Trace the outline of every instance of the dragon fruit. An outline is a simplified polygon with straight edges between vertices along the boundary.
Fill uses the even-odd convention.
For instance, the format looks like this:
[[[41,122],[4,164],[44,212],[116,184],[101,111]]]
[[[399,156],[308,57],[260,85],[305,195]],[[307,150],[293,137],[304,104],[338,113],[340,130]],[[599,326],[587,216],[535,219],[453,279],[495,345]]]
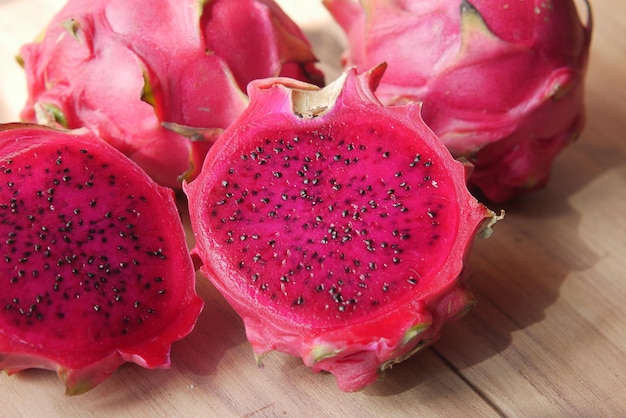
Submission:
[[[351,68],[324,89],[285,78],[258,80],[249,85],[250,106],[224,133],[209,151],[200,175],[182,188],[188,197],[196,247],[192,250],[202,261],[201,269],[244,320],[247,335],[258,360],[273,349],[299,357],[315,371],[327,370],[335,375],[340,390],[356,391],[374,382],[382,372],[435,340],[444,322],[462,315],[474,302],[466,286],[467,269],[464,264],[478,229],[498,217],[470,195],[466,185],[466,166],[452,158],[448,151],[419,117],[420,105],[384,108],[371,90],[378,84],[386,66],[380,65],[361,75]]]
[[[325,5],[346,33],[348,45],[343,57],[346,65],[365,69],[383,60],[389,64],[389,71],[376,92],[383,104],[398,105],[414,101],[423,101],[423,118],[456,157],[465,157],[476,165],[469,183],[491,201],[504,201],[527,191],[543,187],[548,180],[554,159],[582,130],[584,123],[583,89],[592,28],[589,8],[587,25],[582,25],[574,0],[495,2],[491,0],[440,0],[427,2],[411,0],[361,0],[359,4],[353,0],[324,0]]]
[[[80,394],[99,384],[124,362],[132,362],[147,368],[169,367],[171,343],[187,335],[195,324],[204,303],[195,292],[195,272],[171,188],[160,187],[139,167],[110,145],[86,131],[61,131],[29,124],[0,125],[0,254],[0,369],[12,374],[28,368],[42,368],[57,371],[70,395]]]
[[[280,75],[292,77],[319,84],[323,84],[323,75],[315,66],[315,58],[308,42],[296,24],[271,0],[162,0],[157,2],[146,0],[70,0],[54,18],[40,40],[22,47],[19,55],[27,76],[28,100],[20,115],[23,121],[73,128],[87,127],[136,162],[160,184],[179,189],[181,177],[194,178],[212,141],[247,105],[245,87],[251,79]]]

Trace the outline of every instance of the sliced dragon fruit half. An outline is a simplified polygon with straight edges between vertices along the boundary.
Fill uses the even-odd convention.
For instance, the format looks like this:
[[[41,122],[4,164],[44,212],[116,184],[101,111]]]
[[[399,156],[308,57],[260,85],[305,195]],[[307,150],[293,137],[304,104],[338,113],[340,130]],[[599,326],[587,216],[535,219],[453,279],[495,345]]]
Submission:
[[[117,367],[126,362],[132,362],[147,368],[169,367],[171,343],[189,335],[204,304],[195,291],[195,273],[172,191],[158,185],[133,162],[108,144],[87,131],[61,131],[28,124],[0,124],[0,369],[12,374],[28,368],[42,368],[56,371],[65,384],[70,395],[83,393],[105,380]]]
[[[243,318],[248,338],[259,361],[267,353],[274,350],[298,356],[315,371],[326,370],[336,375],[338,387],[346,391],[356,391],[374,382],[383,371],[436,340],[443,323],[464,314],[475,302],[466,287],[466,260],[474,237],[479,230],[489,231],[497,216],[471,196],[466,187],[466,167],[452,156],[420,118],[420,106],[384,107],[372,93],[386,68],[382,64],[360,75],[353,67],[324,89],[283,77],[255,81],[249,85],[250,106],[213,146],[197,179],[182,186],[189,199],[191,222],[198,246],[193,250],[203,262],[201,269]]]

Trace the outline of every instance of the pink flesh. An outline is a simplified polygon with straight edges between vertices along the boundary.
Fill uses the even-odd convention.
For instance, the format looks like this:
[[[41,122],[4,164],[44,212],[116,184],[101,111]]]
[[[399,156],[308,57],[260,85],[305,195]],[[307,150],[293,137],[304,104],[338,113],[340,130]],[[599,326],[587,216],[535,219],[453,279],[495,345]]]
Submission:
[[[6,244],[1,248],[0,352],[43,358],[70,369],[78,369],[99,361],[119,351],[124,356],[137,355],[134,360],[149,367],[167,366],[170,343],[190,332],[202,304],[193,287],[195,277],[171,191],[157,186],[136,166],[108,145],[92,138],[37,128],[0,132],[0,175],[6,177],[0,188],[0,216],[2,239]],[[12,363],[9,356],[5,367],[21,368]],[[31,360],[26,366],[36,364],[38,360]]]
[[[391,135],[383,125],[378,133],[374,123],[359,125],[323,127],[315,131],[287,130],[259,132],[254,139],[236,150],[238,157],[217,167],[214,182],[206,199],[206,212],[212,214],[209,229],[231,270],[240,274],[237,285],[253,299],[288,317],[295,315],[311,324],[343,324],[365,318],[403,298],[428,288],[430,280],[446,261],[451,239],[459,227],[459,215],[453,201],[450,175],[441,164],[433,163],[431,150],[418,142],[402,142],[403,135],[411,135],[399,128]]]

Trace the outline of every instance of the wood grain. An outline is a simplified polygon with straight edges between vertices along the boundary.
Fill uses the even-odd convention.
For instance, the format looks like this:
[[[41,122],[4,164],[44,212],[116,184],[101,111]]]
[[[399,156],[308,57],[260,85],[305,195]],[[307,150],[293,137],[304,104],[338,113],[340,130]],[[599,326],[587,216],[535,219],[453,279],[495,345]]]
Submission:
[[[587,85],[588,124],[581,138],[567,149],[558,160],[548,187],[504,206],[508,216],[489,240],[477,242],[470,262],[473,272],[472,287],[480,302],[468,316],[447,326],[439,342],[391,371],[385,380],[355,394],[340,393],[331,375],[313,373],[298,360],[275,352],[265,358],[265,368],[257,368],[240,319],[201,276],[197,286],[207,305],[193,334],[173,346],[171,370],[148,370],[126,364],[97,389],[75,398],[64,397],[61,383],[53,372],[32,370],[13,376],[0,375],[0,395],[3,401],[1,416],[217,416],[221,417],[326,416],[408,416],[449,417],[466,416],[557,417],[626,416],[626,145],[626,6],[623,0],[598,0],[593,2],[595,26]],[[33,39],[63,2],[59,0],[0,0],[0,122],[15,121],[26,96],[23,74],[13,59],[20,45]],[[343,38],[317,0],[280,0],[281,5],[305,28],[331,80],[337,74]]]

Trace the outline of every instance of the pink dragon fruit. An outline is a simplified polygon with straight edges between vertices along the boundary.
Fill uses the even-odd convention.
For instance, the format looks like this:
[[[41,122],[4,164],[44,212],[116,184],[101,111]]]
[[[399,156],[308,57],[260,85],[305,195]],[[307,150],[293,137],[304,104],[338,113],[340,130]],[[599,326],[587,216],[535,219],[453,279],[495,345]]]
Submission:
[[[315,59],[309,44],[300,30],[272,0],[162,0],[157,2],[146,0],[70,0],[54,18],[40,40],[21,48],[21,57],[26,73],[29,97],[21,115],[24,121],[61,125],[66,128],[87,127],[136,162],[162,185],[179,189],[182,176],[194,177],[213,139],[247,106],[246,85],[255,78],[283,75],[322,84],[322,73],[314,67]]]
[[[28,368],[42,368],[56,371],[65,384],[69,395],[81,394],[99,384],[124,362],[133,362],[148,368],[169,367],[170,344],[188,334],[195,324],[203,303],[195,292],[195,273],[171,189],[158,186],[143,170],[114,148],[86,131],[59,131],[35,125],[12,124],[0,126],[0,239],[0,369],[12,374]]]
[[[324,0],[325,5],[346,32],[349,47],[343,56],[347,65],[365,69],[383,60],[389,64],[389,71],[376,92],[383,104],[394,105],[415,101],[423,101],[423,118],[456,157],[465,157],[476,165],[469,182],[493,201],[505,201],[526,191],[544,186],[548,179],[553,161],[559,152],[579,134],[584,124],[583,89],[591,32],[591,18],[585,26],[581,23],[573,0],[495,2],[490,0],[438,0],[429,2],[410,0],[361,0],[359,4],[353,0]]]
[[[244,320],[247,336],[259,361],[265,353],[275,350],[301,357],[314,371],[327,370],[335,375],[340,389],[354,392],[374,382],[382,372],[435,340],[444,322],[464,314],[474,301],[465,284],[467,270],[464,264],[475,235],[483,223],[497,217],[470,195],[466,187],[466,171],[421,120],[419,105],[385,108],[372,93],[384,70],[383,64],[361,75],[352,68],[324,89],[285,78],[256,80],[247,87],[251,102],[247,110],[230,126],[210,149],[199,177],[182,187],[188,197],[192,227],[198,243],[194,251],[203,262],[201,271],[210,279]]]

